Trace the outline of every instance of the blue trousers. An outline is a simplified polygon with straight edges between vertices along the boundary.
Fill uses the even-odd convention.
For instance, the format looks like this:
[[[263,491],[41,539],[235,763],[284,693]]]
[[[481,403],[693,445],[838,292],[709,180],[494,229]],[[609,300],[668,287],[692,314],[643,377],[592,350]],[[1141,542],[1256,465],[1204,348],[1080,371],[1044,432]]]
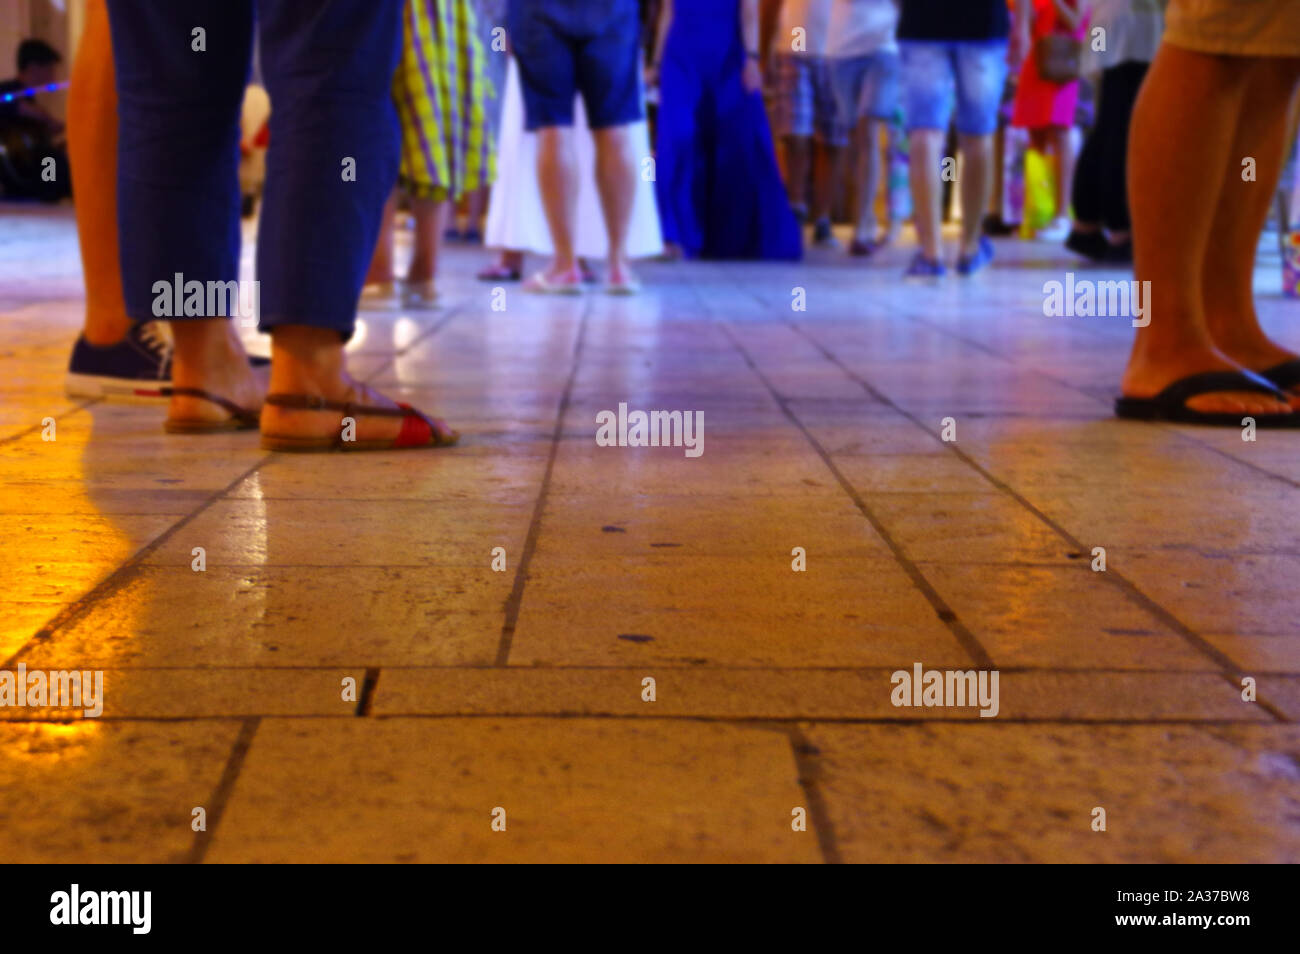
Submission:
[[[399,162],[399,129],[390,91],[401,43],[402,0],[108,0],[119,107],[118,212],[124,296],[128,316],[141,322],[156,318],[154,284],[182,273],[184,281],[223,282],[238,279],[240,235],[238,168],[241,103],[249,74],[254,24],[259,31],[261,71],[271,101],[270,136],[257,251],[261,330],[288,323],[333,328],[346,340],[352,334],[359,295],[376,242],[383,205],[394,184]]]

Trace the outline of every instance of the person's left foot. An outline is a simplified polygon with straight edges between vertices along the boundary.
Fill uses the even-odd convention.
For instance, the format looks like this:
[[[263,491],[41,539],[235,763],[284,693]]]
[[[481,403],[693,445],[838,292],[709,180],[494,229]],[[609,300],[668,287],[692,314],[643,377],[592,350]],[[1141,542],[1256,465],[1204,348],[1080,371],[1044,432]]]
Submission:
[[[829,219],[821,218],[814,224],[813,243],[817,247],[838,249],[840,245],[839,240],[834,236]]]
[[[637,293],[641,287],[639,281],[625,262],[611,262],[608,267],[605,287],[605,291],[610,294],[621,295],[629,295]]]
[[[959,274],[965,276],[971,276],[986,266],[994,259],[994,245],[987,236],[980,236],[976,249],[972,252],[961,256],[956,263],[956,269]]]

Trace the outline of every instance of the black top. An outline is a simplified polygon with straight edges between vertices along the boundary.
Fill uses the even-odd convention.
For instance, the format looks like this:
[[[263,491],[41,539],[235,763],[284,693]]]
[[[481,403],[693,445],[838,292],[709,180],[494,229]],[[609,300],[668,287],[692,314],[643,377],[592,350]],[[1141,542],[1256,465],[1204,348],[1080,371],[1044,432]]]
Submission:
[[[900,20],[897,33],[899,40],[993,40],[1008,38],[1010,31],[1010,18],[1007,0],[902,0]]]

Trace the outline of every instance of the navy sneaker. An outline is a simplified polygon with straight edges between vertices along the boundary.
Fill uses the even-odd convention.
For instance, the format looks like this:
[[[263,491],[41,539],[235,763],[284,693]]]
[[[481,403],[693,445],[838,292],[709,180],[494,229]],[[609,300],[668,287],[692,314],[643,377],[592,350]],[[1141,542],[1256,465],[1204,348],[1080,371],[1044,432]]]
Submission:
[[[915,280],[936,281],[944,277],[946,270],[944,265],[939,261],[926,258],[922,251],[918,251],[913,258],[903,277],[908,280]]]
[[[955,267],[958,273],[964,276],[972,275],[990,263],[994,256],[994,245],[987,236],[981,236],[976,251],[969,255],[960,257]]]
[[[66,393],[71,397],[82,398],[122,397],[132,399],[153,399],[166,397],[160,391],[171,383],[172,342],[163,322],[138,322],[132,324],[126,336],[117,344],[106,346],[93,346],[80,335],[72,352],[65,384]]]
[[[65,382],[65,393],[73,398],[113,398],[134,401],[149,401],[168,398],[162,391],[171,384],[172,340],[164,322],[140,322],[132,324],[123,340],[111,346],[93,346],[80,335],[73,349]],[[265,367],[270,363],[268,358],[249,355],[250,367]]]

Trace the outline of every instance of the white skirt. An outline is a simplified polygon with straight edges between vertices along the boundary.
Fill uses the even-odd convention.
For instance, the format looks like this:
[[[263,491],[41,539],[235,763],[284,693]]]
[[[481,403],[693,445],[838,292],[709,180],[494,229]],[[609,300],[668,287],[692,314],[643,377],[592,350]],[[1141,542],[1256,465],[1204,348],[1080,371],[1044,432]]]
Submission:
[[[484,244],[488,247],[550,255],[554,253],[536,175],[537,135],[524,130],[524,110],[517,66],[512,56],[507,67],[498,145],[497,177],[491,189]],[[576,255],[600,260],[608,255],[608,241],[595,180],[595,147],[588,129],[582,98],[578,95],[575,106],[575,149],[579,182],[575,242]],[[628,236],[627,255],[633,258],[661,255],[663,246],[653,181],[642,174],[651,153],[647,125],[643,120],[628,126],[638,167],[637,185]]]

